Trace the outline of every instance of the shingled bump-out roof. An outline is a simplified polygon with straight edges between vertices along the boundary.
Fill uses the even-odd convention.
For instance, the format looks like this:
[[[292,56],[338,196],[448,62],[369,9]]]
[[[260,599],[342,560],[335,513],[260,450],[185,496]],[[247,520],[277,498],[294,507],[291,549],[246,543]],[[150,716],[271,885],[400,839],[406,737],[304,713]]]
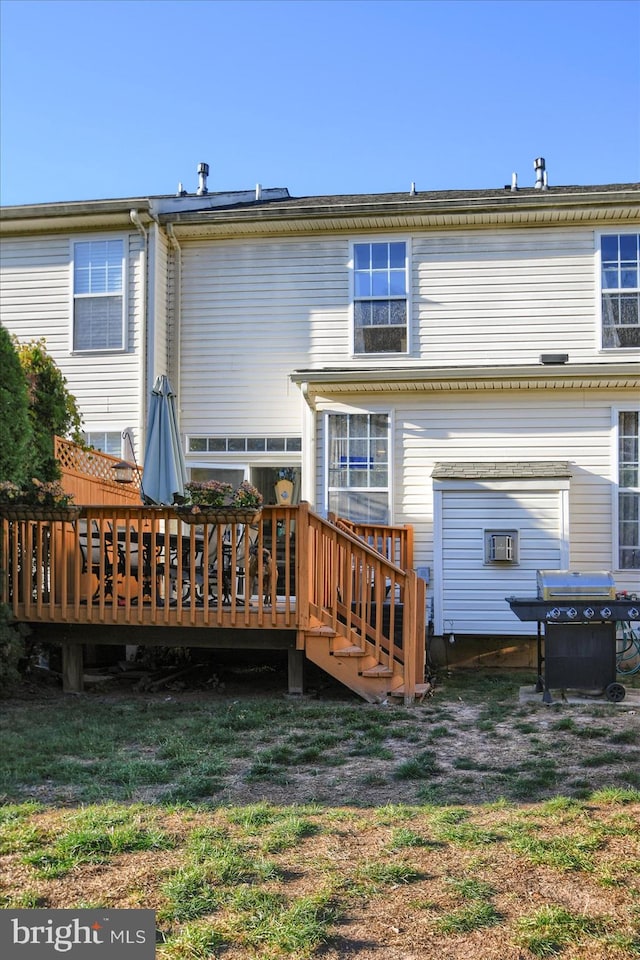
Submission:
[[[566,478],[571,476],[570,463],[565,461],[472,462],[437,462],[432,472],[432,478],[439,479],[516,479]]]

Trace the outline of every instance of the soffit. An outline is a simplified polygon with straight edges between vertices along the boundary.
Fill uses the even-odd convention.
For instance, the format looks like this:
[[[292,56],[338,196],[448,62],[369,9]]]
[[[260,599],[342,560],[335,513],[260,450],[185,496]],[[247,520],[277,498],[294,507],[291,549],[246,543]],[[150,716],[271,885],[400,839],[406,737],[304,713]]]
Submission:
[[[546,366],[449,368],[390,368],[303,370],[295,371],[290,378],[300,385],[308,401],[312,403],[319,397],[366,394],[447,393],[499,392],[537,390],[629,390],[640,391],[640,365],[637,361],[628,363],[588,364],[554,367],[553,371]]]

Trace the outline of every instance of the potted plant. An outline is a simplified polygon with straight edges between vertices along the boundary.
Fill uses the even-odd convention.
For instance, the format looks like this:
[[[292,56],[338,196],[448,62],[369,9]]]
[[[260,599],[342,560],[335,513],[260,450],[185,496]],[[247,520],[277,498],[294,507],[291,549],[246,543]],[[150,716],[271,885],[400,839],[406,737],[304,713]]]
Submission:
[[[294,468],[286,467],[278,470],[278,478],[275,484],[275,491],[278,504],[283,505],[291,505],[293,498],[293,494],[296,474]]]
[[[10,519],[45,520],[75,520],[80,514],[82,508],[73,502],[73,496],[65,492],[58,481],[43,481],[33,478],[21,486],[9,481],[0,481],[0,516]]]
[[[185,485],[186,502],[180,506],[174,506],[173,510],[187,523],[217,523],[252,522],[260,515],[262,504],[262,496],[258,490],[247,481],[243,481],[236,490],[231,484],[221,481],[212,480],[203,482],[193,481]]]

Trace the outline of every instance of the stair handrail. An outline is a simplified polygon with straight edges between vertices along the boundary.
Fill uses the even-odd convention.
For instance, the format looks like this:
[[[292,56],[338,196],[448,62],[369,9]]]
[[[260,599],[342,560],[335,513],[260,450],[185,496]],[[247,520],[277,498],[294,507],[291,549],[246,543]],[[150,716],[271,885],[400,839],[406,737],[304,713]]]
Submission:
[[[359,523],[331,512],[328,515],[328,520],[347,533],[351,533],[365,542],[369,542],[367,538],[371,536],[375,539],[383,539],[390,538],[393,543],[397,542],[400,555],[400,566],[407,570],[413,569],[414,546],[413,535],[413,527],[409,525],[401,525],[366,523]],[[374,547],[384,556],[389,560],[389,553]]]
[[[336,630],[343,626],[358,633],[363,643],[374,647],[377,655],[397,672],[399,662],[402,666],[405,703],[413,702],[417,685],[424,679],[425,615],[419,604],[424,605],[424,584],[413,570],[404,570],[348,529],[322,517],[301,504],[305,521],[299,525],[304,536],[300,559],[308,564],[307,578],[300,574],[300,584],[304,584],[304,606],[309,612],[313,609],[327,625]],[[390,581],[389,637],[381,629],[383,604],[387,596],[382,594],[382,582]],[[399,602],[404,603],[401,647],[397,647],[393,624],[394,608]],[[380,571],[372,583],[354,562],[353,555],[358,554],[361,560],[368,559],[372,568]],[[312,545],[310,540],[314,526],[325,539]],[[372,602],[376,604],[375,627],[370,624]],[[325,549],[327,543],[334,543],[333,552],[327,556]],[[341,560],[338,550],[347,548],[347,556]],[[339,596],[339,585],[344,588],[346,596]],[[376,596],[370,595],[372,585]]]

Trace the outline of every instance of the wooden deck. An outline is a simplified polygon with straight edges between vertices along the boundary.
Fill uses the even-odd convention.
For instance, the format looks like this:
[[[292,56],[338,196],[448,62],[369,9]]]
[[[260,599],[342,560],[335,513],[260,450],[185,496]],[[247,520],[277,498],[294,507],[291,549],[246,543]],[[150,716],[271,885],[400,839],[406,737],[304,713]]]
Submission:
[[[67,654],[81,642],[147,643],[174,645],[173,636],[188,630],[195,646],[231,646],[230,630],[237,646],[269,646],[269,632],[275,646],[291,646],[368,700],[379,701],[392,694],[410,702],[423,690],[425,654],[425,587],[411,568],[411,530],[405,527],[364,528],[323,519],[309,510],[308,505],[265,507],[257,524],[187,525],[170,509],[119,504],[86,505],[75,521],[25,518],[0,521],[0,601],[8,603],[17,622],[51,624],[51,634],[67,644]]]

